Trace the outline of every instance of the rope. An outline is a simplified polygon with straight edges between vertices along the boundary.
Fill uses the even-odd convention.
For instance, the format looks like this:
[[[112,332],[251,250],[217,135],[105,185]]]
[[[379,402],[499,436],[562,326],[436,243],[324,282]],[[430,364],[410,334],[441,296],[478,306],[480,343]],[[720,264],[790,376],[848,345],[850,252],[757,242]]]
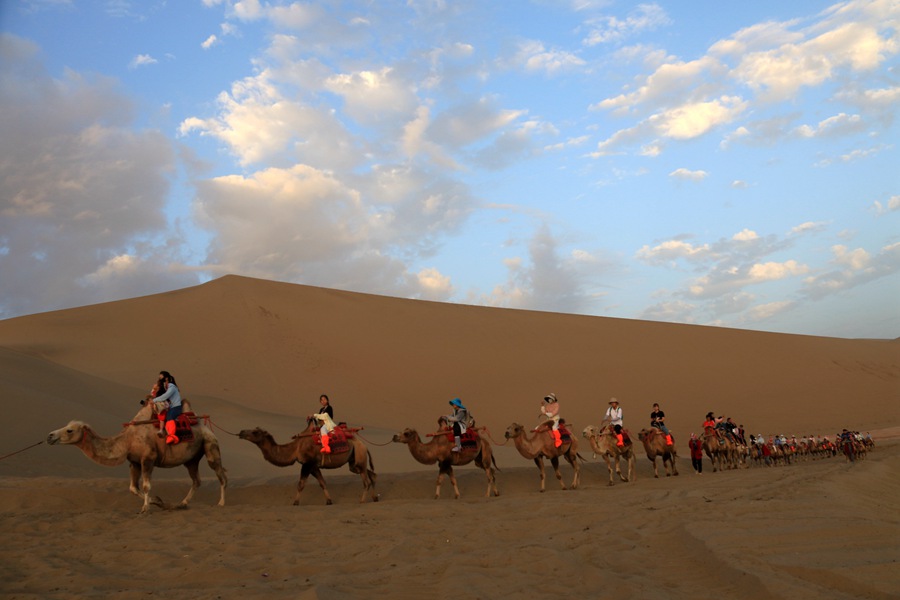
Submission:
[[[480,428],[482,429],[487,433],[487,437],[491,440],[492,443],[498,446],[502,446],[506,445],[509,441],[509,438],[505,439],[504,442],[500,443],[496,442],[492,436],[489,430],[485,425],[484,427]]]
[[[394,442],[392,439],[387,442],[381,444],[373,442],[367,439],[358,432],[353,433],[368,444],[375,446],[386,446]]]
[[[44,443],[43,441],[40,441],[20,450],[10,453],[0,457],[0,460],[2,460],[30,449]]]
[[[209,416],[204,416],[204,421],[213,427],[229,435],[236,437],[238,437],[238,434],[233,433],[225,429],[213,422]]]

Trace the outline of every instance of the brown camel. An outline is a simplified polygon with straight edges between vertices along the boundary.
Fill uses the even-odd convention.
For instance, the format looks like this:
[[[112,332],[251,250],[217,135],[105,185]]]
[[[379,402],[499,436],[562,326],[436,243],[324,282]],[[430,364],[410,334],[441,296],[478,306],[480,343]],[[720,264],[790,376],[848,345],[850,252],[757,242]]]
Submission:
[[[348,438],[346,450],[336,445],[331,453],[322,454],[320,444],[315,440],[318,428],[312,420],[308,427],[300,434],[293,437],[291,442],[284,444],[277,444],[271,434],[259,428],[239,431],[240,438],[251,442],[258,446],[267,462],[280,467],[286,467],[297,463],[301,463],[301,473],[292,505],[299,505],[300,496],[310,475],[314,476],[323,491],[327,505],[333,504],[320,469],[335,469],[347,465],[352,472],[360,475],[364,487],[360,503],[365,502],[368,493],[376,503],[380,499],[375,490],[376,475],[371,457],[364,443],[357,437]]]
[[[130,470],[130,491],[144,500],[140,513],[145,513],[149,510],[152,471],[155,467],[170,468],[183,465],[187,468],[192,481],[192,486],[183,500],[178,504],[177,508],[185,508],[201,483],[198,465],[203,456],[216,474],[220,483],[220,497],[218,505],[223,507],[227,480],[226,471],[222,465],[217,438],[209,428],[199,424],[192,427],[193,440],[167,445],[163,439],[157,436],[158,426],[151,406],[144,406],[122,432],[110,438],[98,436],[89,425],[79,421],[72,421],[64,427],[49,433],[47,440],[49,445],[59,444],[76,445],[88,458],[101,465],[116,466],[128,461]],[[165,506],[157,496],[152,503]]]
[[[638,437],[642,442],[646,452],[648,460],[652,461],[654,472],[654,477],[659,478],[658,472],[657,457],[661,458],[664,468],[667,477],[671,475],[678,475],[676,462],[677,454],[674,443],[674,438],[672,438],[672,443],[668,443],[665,433],[660,429],[654,427],[649,429],[643,429],[639,432]]]
[[[584,429],[582,436],[588,439],[595,455],[602,456],[607,465],[609,473],[609,486],[614,485],[614,471],[623,482],[635,481],[635,458],[633,444],[629,436],[622,447],[618,446],[614,431],[611,426],[607,427],[599,427],[591,425]],[[623,475],[620,468],[620,459],[624,459],[627,464],[627,475]],[[615,466],[613,470],[613,461]]]
[[[484,470],[488,480],[486,497],[490,497],[492,491],[495,497],[500,495],[495,482],[495,467],[498,471],[490,443],[475,432],[475,443],[473,448],[464,442],[460,452],[452,452],[454,444],[445,431],[435,434],[428,443],[423,443],[416,430],[408,428],[402,432],[393,436],[393,442],[407,444],[414,459],[425,465],[438,464],[439,470],[436,487],[435,499],[439,498],[442,483],[445,475],[449,476],[456,500],[461,496],[452,467],[467,464],[474,461],[476,465]]]
[[[728,466],[729,469],[736,468],[736,462],[735,458],[736,448],[735,444],[726,436],[719,437],[716,431],[711,427],[706,427],[703,437],[703,447],[707,456],[712,463],[714,472],[721,470]]]
[[[557,448],[549,427],[544,425],[540,426],[533,436],[529,437],[522,425],[513,422],[507,429],[505,435],[506,439],[512,439],[518,451],[524,458],[533,460],[539,469],[540,475],[540,492],[545,492],[545,478],[544,457],[549,459],[562,489],[566,489],[559,467],[559,459],[561,455],[574,468],[574,476],[571,486],[575,490],[579,485],[580,469],[579,459],[584,460],[577,452],[577,440],[570,435],[570,440]]]

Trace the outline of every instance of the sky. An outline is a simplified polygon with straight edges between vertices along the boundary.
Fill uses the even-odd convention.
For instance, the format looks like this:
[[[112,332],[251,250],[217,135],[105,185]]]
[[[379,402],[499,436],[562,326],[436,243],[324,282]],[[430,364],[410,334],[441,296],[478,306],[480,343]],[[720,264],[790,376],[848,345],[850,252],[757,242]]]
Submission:
[[[0,319],[181,289],[231,274],[402,298],[833,337],[900,338],[900,131],[900,0],[715,2],[703,0],[637,3],[608,0],[405,0],[305,2],[245,0],[3,0],[0,14]]]

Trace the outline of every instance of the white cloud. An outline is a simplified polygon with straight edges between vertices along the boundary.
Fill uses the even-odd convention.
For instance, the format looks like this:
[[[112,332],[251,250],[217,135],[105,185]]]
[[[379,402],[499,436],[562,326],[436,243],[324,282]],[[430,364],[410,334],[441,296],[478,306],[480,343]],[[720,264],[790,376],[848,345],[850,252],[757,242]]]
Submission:
[[[128,67],[131,69],[135,69],[144,66],[148,65],[157,64],[158,60],[149,55],[145,54],[136,55],[130,62]]]
[[[712,254],[710,246],[707,244],[696,246],[681,240],[669,240],[652,247],[645,245],[637,252],[636,257],[641,260],[650,264],[662,264],[673,263],[679,259],[683,259],[689,261],[706,260],[710,258]]]
[[[844,113],[836,115],[819,122],[816,126],[804,125],[797,127],[795,131],[800,137],[809,138],[819,138],[827,136],[842,136],[859,133],[865,130],[865,124],[859,115],[848,115]]]
[[[214,33],[201,43],[201,47],[204,49],[209,49],[218,42],[218,38]]]
[[[884,205],[879,201],[874,202],[873,206],[877,215],[882,216],[888,213],[900,210],[900,195],[891,196]]]
[[[709,175],[706,171],[700,170],[692,171],[685,168],[679,168],[669,173],[669,176],[675,179],[685,180],[698,182],[703,180]]]
[[[587,63],[575,54],[567,51],[546,49],[542,42],[534,40],[521,42],[513,61],[527,71],[544,73],[551,75],[564,71],[583,67]]]
[[[590,30],[583,41],[584,45],[591,46],[620,41],[638,33],[646,31],[651,31],[670,24],[671,20],[663,8],[657,4],[644,3],[639,5],[624,19],[620,19],[614,16],[603,17],[590,20],[587,24]]]
[[[173,147],[157,130],[132,130],[132,105],[111,79],[85,76],[68,70],[63,79],[51,79],[37,57],[36,46],[17,37],[0,35],[0,53],[10,68],[4,72],[4,84],[0,86],[0,102],[5,118],[0,120],[0,226],[0,272],[4,284],[0,317],[57,309],[172,289],[198,282],[196,276],[173,268],[182,249],[177,232],[166,233],[167,223],[164,213],[175,159]]]
[[[820,299],[829,295],[847,290],[880,278],[897,274],[900,270],[900,241],[882,247],[875,256],[862,248],[850,249],[843,245],[832,246],[833,258],[832,262],[837,268],[808,278],[804,282],[803,294],[813,299]]]

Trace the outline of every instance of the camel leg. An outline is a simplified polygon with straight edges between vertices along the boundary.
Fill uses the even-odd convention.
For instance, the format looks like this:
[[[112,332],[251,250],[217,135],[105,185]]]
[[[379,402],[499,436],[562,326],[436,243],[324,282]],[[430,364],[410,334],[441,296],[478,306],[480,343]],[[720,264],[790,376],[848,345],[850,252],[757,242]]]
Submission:
[[[153,464],[152,460],[146,460],[141,463],[141,490],[143,497],[143,505],[140,511],[140,514],[146,514],[149,509],[151,484],[151,476],[153,468]]]
[[[652,457],[648,456],[648,458],[652,464],[655,478],[658,478],[658,468],[656,458],[655,456]]]
[[[672,452],[669,456],[669,462],[671,466],[672,475],[677,476],[679,474],[677,469],[676,458],[678,457]],[[667,477],[668,475],[668,469],[667,471]]]
[[[217,441],[213,440],[205,440],[204,445],[204,452],[206,456],[208,465],[215,473],[220,484],[220,498],[217,506],[225,506],[225,492],[228,482],[226,471],[222,464],[219,447]]]
[[[486,493],[486,497],[490,497],[492,492],[495,497],[501,495],[496,484],[495,472],[496,462],[489,447],[483,447],[481,451],[476,457],[475,464],[484,470],[488,480],[488,484]]]
[[[545,471],[542,457],[537,457],[533,459],[535,463],[539,470],[540,478],[540,491],[542,494],[545,490]]]
[[[191,487],[185,497],[178,506],[180,508],[185,508],[187,507],[195,492],[201,484],[201,481],[199,475],[199,463],[200,455],[195,458],[197,459],[193,459],[184,465],[188,471],[192,482]]]
[[[328,491],[324,477],[321,471],[317,466],[313,466],[311,473],[317,480],[321,488],[326,499],[326,505],[330,505],[333,504],[332,500]]]
[[[559,458],[555,456],[550,459],[557,479],[560,484],[562,489],[565,490],[567,489],[564,483],[562,475],[560,470],[559,463]]]
[[[130,479],[129,491],[139,497],[144,498],[139,488],[141,475],[141,468],[140,464],[133,463],[129,463]]]
[[[573,480],[571,486],[572,489],[577,489],[579,484],[580,478],[580,466],[577,461],[577,457],[570,454],[566,454],[565,457],[574,470],[574,475]]]
[[[608,485],[613,487],[614,483],[614,471],[611,458],[608,454],[604,454],[603,457],[608,469],[609,475],[609,480]],[[618,466],[616,463],[616,467],[615,471],[618,472]]]
[[[627,463],[627,467],[628,477],[627,481],[636,481],[636,475],[635,473],[636,461],[634,456],[632,452],[626,459]]]

